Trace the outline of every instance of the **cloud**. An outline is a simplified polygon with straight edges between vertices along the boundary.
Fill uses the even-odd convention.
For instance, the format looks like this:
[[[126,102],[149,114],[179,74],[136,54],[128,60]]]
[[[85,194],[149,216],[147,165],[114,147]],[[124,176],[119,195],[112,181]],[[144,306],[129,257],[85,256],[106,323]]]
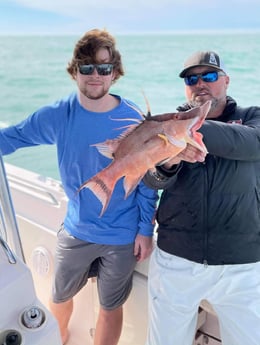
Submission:
[[[216,20],[221,21],[221,16],[228,11],[232,9],[234,16],[239,7],[246,9],[255,13],[256,5],[259,9],[259,0],[246,0],[246,4],[244,0],[210,0],[212,1],[202,0],[199,2],[192,0],[149,0],[149,2],[137,0],[110,0],[112,1],[102,0],[93,1],[87,0],[39,0],[35,1],[29,0],[14,0],[12,2],[28,8],[52,12],[57,14],[80,18],[91,16],[91,13],[99,11],[103,18],[117,12],[125,16],[129,14],[133,14],[137,17],[143,16],[146,13],[156,18],[158,15],[157,11],[161,12],[170,11],[173,16],[175,12],[181,11],[184,15],[189,13],[192,11],[198,12],[205,11],[208,9],[217,9],[220,11],[216,15]]]
[[[46,32],[53,33],[63,33],[78,34],[95,27],[106,28],[114,34],[129,32],[154,32],[203,30],[248,29],[260,28],[259,16],[260,8],[259,0],[237,0],[202,0],[198,2],[193,0],[151,0],[147,1],[133,0],[55,0],[0,0],[0,31],[19,31],[30,32],[30,24],[34,33]],[[12,11],[6,9],[12,5]],[[6,11],[10,16],[4,15]]]
[[[140,0],[125,0],[127,1],[117,0],[112,1],[102,0],[95,1],[77,0],[72,1],[70,0],[39,0],[35,1],[27,0],[16,0],[15,2],[20,5],[29,8],[40,10],[48,11],[63,15],[80,17],[81,18],[87,15],[91,15],[91,11],[109,11],[109,13],[116,11],[124,12],[125,16],[130,11],[138,16],[138,13],[142,12],[145,10],[154,10],[163,7],[167,6],[171,6],[174,1],[168,0],[149,0],[149,3],[144,2],[140,2]],[[103,14],[106,16],[106,13]]]

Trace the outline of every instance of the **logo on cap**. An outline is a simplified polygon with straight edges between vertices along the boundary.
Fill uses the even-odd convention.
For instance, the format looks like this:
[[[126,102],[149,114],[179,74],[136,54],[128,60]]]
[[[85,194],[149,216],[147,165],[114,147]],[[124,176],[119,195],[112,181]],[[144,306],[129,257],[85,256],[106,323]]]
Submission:
[[[210,53],[209,59],[209,63],[212,64],[219,66],[218,65],[218,64],[214,53]]]

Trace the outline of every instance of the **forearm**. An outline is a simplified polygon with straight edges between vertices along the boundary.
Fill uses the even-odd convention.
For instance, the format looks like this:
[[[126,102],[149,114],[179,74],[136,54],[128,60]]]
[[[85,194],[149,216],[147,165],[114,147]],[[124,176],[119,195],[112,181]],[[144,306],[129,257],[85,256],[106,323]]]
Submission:
[[[228,159],[239,160],[260,160],[260,128],[256,128],[245,125],[239,124],[222,123],[222,122],[208,120],[202,127],[200,130],[203,135],[204,142],[210,154],[220,157]]]
[[[136,200],[139,208],[140,216],[139,214],[138,234],[145,236],[153,236],[154,227],[155,223],[155,215],[157,206],[157,202],[159,198],[157,191],[147,187],[142,181],[138,186],[136,192]]]
[[[150,188],[158,190],[167,188],[170,184],[174,182],[180,169],[181,169],[182,163],[181,163],[177,165],[174,165],[168,168],[167,166],[158,166],[153,170],[149,170],[146,174],[143,179],[144,183]]]
[[[7,155],[15,151],[16,149],[16,148],[12,143],[11,141],[8,141],[3,133],[3,129],[1,132],[0,130],[0,151],[2,155]]]

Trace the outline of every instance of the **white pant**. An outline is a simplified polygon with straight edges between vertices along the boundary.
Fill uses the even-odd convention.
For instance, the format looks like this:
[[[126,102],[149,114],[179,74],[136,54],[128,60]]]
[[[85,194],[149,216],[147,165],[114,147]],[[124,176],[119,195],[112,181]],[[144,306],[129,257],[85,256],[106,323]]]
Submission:
[[[260,262],[251,264],[231,265],[215,265],[205,266],[167,253],[156,247],[151,257],[148,279],[149,299],[149,326],[148,337],[146,345],[192,345],[196,327],[198,308],[202,299],[207,299],[212,305],[218,316],[222,341],[222,345],[260,345]]]

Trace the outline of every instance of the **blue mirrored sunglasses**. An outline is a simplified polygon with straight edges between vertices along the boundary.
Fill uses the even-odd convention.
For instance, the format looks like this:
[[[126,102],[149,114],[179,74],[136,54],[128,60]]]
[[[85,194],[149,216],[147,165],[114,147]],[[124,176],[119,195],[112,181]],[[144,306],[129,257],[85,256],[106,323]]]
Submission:
[[[98,74],[102,76],[106,76],[111,74],[113,70],[113,64],[107,63],[103,63],[105,64],[93,64],[79,65],[79,70],[80,74],[85,75],[89,75],[93,74],[94,70],[95,69],[96,69]]]
[[[219,71],[209,71],[211,72],[206,72],[202,74],[197,74],[186,76],[184,79],[185,84],[189,86],[197,85],[199,78],[204,82],[210,83],[213,82],[217,81],[219,76],[223,76],[227,75],[223,72]]]

